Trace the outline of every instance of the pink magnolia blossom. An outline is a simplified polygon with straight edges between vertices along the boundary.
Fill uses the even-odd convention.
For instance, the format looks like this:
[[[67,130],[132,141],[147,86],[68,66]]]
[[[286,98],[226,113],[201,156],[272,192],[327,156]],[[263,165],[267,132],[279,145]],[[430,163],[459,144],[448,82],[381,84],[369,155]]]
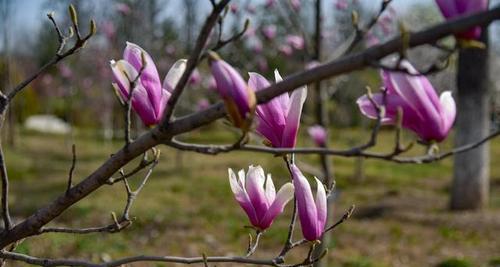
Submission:
[[[231,3],[229,7],[231,12],[234,14],[238,13],[239,9],[238,5],[234,3]]]
[[[113,39],[115,37],[116,31],[115,27],[112,21],[107,20],[102,23],[101,27],[104,34],[109,40]]]
[[[488,9],[488,0],[435,0],[444,17],[447,19],[455,18],[455,17],[463,15],[467,15]],[[481,34],[481,27],[474,27],[464,32],[455,35],[459,38],[466,39],[478,39]]]
[[[277,29],[275,25],[267,25],[262,28],[262,33],[266,39],[271,40],[275,38],[277,31]]]
[[[382,93],[373,94],[373,100],[379,105],[385,104],[385,115],[381,121],[385,124],[395,124],[399,107],[403,113],[402,122],[402,126],[413,131],[423,140],[428,142],[433,140],[440,142],[446,138],[453,124],[456,114],[456,109],[455,102],[450,91],[443,92],[439,98],[434,89],[425,76],[416,76],[418,73],[409,62],[403,61],[401,65],[412,75],[400,72],[382,71],[382,77],[386,92],[385,101]],[[368,97],[364,95],[356,101],[363,115],[373,119],[378,115],[376,111]]]
[[[293,148],[296,144],[297,136],[300,124],[300,119],[303,105],[307,96],[307,89],[305,86],[294,91],[289,97],[288,92],[276,97],[266,103],[258,105],[256,109],[256,116],[258,123],[256,131],[269,141],[273,147],[282,148]],[[264,77],[257,73],[249,73],[250,76],[248,84],[254,90],[258,91],[266,88],[271,84]],[[275,75],[276,82],[280,82],[282,79],[277,69]]]
[[[269,173],[266,178],[263,168],[259,166],[250,166],[246,176],[244,170],[240,170],[237,176],[232,169],[228,169],[230,186],[233,193],[237,201],[246,213],[252,225],[261,230],[264,230],[270,227],[276,217],[283,212],[285,206],[294,197],[294,187],[291,183],[287,183],[281,187],[279,191],[276,193],[274,184]]]
[[[170,44],[165,47],[165,51],[168,55],[172,56],[175,55],[176,51],[176,47],[174,45]]]
[[[261,41],[257,39],[256,40],[256,41],[252,43],[251,48],[254,53],[258,54],[262,53],[263,49],[263,46]]]
[[[206,81],[206,85],[209,90],[214,90],[214,92],[217,88],[217,84],[214,77],[213,76],[209,76],[207,80]]]
[[[267,59],[264,57],[259,57],[257,60],[258,67],[259,71],[263,72],[267,72],[269,69],[269,67]]]
[[[245,9],[248,13],[253,14],[256,12],[256,7],[254,5],[250,4],[248,4]]]
[[[327,216],[327,200],[325,188],[321,182],[316,178],[315,178],[317,186],[316,199],[314,199],[311,188],[309,183],[302,173],[295,164],[291,166],[293,180],[293,184],[295,188],[295,195],[297,203],[297,208],[302,231],[304,238],[310,241],[314,241],[320,239],[324,232]]]
[[[304,40],[302,36],[296,35],[287,35],[286,38],[286,43],[296,50],[302,50],[304,47]]]
[[[281,45],[278,47],[278,51],[284,55],[287,56],[289,56],[293,54],[293,48],[288,45]]]
[[[131,82],[136,78],[142,66],[142,55],[144,56],[146,65],[140,77],[134,90],[131,103],[133,108],[142,120],[144,124],[148,126],[158,124],[161,120],[167,101],[170,96],[172,91],[185,70],[186,60],[182,59],[177,61],[168,72],[162,84],[154,62],[148,53],[136,44],[127,42],[127,45],[124,51],[123,59],[116,61],[112,60],[110,63],[113,76],[113,85],[120,94],[124,101],[129,100],[129,95]]]
[[[227,113],[235,126],[246,130],[250,125],[248,119],[252,117],[254,112],[256,103],[255,94],[248,86],[239,73],[230,65],[226,62],[222,60],[215,55],[211,54],[210,63],[211,71],[217,85],[217,91],[224,101]]]
[[[349,4],[347,0],[335,0],[335,8],[338,10],[344,10],[348,8]]]
[[[199,111],[207,109],[210,105],[209,101],[205,98],[201,98],[203,99],[198,100],[197,105],[197,107]]]
[[[300,0],[290,0],[290,4],[293,10],[297,12],[300,11],[301,5]]]
[[[328,136],[327,131],[325,128],[320,125],[315,125],[308,128],[308,133],[311,138],[317,146],[323,146],[326,144],[327,136]]]
[[[274,7],[275,3],[276,0],[266,0],[265,6],[266,8],[270,8]]]
[[[61,63],[57,65],[61,76],[66,79],[69,79],[73,77],[73,72],[69,66],[63,63]]]
[[[202,78],[200,72],[199,73],[198,69],[194,69],[188,81],[191,85],[195,86],[201,83]]]
[[[130,14],[132,10],[131,9],[127,4],[123,3],[117,3],[115,6],[116,10],[123,14],[123,15],[127,15]]]

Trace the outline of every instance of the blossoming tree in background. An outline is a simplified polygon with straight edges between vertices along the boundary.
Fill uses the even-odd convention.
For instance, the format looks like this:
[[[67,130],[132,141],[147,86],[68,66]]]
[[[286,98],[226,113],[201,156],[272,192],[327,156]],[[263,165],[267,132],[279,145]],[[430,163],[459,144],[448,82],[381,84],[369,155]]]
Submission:
[[[423,71],[415,69],[407,56],[407,49],[428,43],[453,52],[479,43],[459,42],[448,48],[438,43],[440,39],[453,34],[460,38],[476,38],[476,27],[486,25],[500,17],[500,6],[487,11],[485,6],[474,6],[473,12],[457,11],[468,16],[442,23],[423,31],[411,33],[402,27],[398,36],[360,51],[352,50],[365,39],[391,1],[383,1],[380,13],[364,28],[360,27],[357,12],[352,13],[352,23],[356,30],[342,56],[323,62],[317,47],[313,59],[317,61],[304,70],[293,73],[274,69],[275,81],[271,82],[255,68],[237,69],[231,56],[224,58],[218,52],[236,43],[248,29],[248,24],[233,36],[226,37],[223,30],[226,14],[241,12],[242,8],[228,0],[210,0],[211,8],[195,40],[188,44],[190,52],[188,59],[177,59],[167,67],[165,78],[161,81],[158,69],[160,59],[152,57],[140,44],[124,43],[123,59],[110,62],[111,72],[107,79],[114,89],[123,116],[124,138],[123,147],[114,153],[92,173],[78,183],[73,183],[72,174],[76,158],[75,150],[66,189],[53,201],[45,204],[30,216],[14,222],[10,215],[9,204],[9,180],[4,155],[0,148],[0,173],[2,180],[1,205],[4,228],[0,236],[0,258],[43,266],[120,266],[137,262],[166,262],[184,264],[237,263],[261,266],[307,266],[319,263],[329,250],[321,245],[323,236],[334,230],[352,214],[354,206],[334,221],[327,203],[335,193],[334,184],[326,171],[322,180],[304,176],[298,159],[304,154],[322,154],[324,164],[330,164],[326,157],[359,157],[415,164],[434,162],[453,155],[466,152],[499,135],[499,131],[479,136],[475,140],[449,151],[439,152],[436,146],[448,136],[458,112],[451,92],[444,92],[439,96]],[[251,231],[248,246],[242,256],[208,256],[192,257],[156,255],[138,255],[102,262],[93,262],[89,259],[62,259],[42,258],[16,251],[18,244],[32,237],[50,233],[69,234],[117,233],[131,227],[134,217],[130,215],[130,209],[157,165],[161,163],[159,151],[164,145],[178,150],[213,155],[243,151],[274,154],[276,160],[282,160],[290,180],[276,187],[271,176],[248,158],[248,172],[245,165],[236,173],[230,168],[227,190],[231,190],[237,203],[247,215]],[[366,143],[344,150],[329,148],[327,126],[318,115],[318,125],[308,130],[316,145],[310,148],[297,148],[303,108],[308,94],[308,85],[315,84],[316,104],[322,106],[327,99],[320,96],[324,90],[319,81],[368,66],[375,66],[381,69],[382,81],[380,92],[360,95],[357,103],[362,114],[375,121],[370,138]],[[114,214],[109,225],[81,228],[51,227],[54,220],[71,206],[88,197],[103,185],[112,185],[123,184],[127,194],[126,205],[121,215]],[[53,57],[40,69],[17,86],[3,90],[0,96],[0,123],[4,121],[7,107],[26,86],[51,67],[82,50],[96,33],[96,23],[91,19],[88,33],[83,35],[75,7],[70,4],[69,11],[72,35],[61,30],[52,13],[48,15],[58,37],[59,46]],[[234,143],[224,145],[185,143],[180,136],[218,120],[226,120],[237,130],[239,137]],[[197,72],[204,65],[208,65],[213,79],[205,88],[212,87],[218,94],[217,103],[210,105],[204,102],[182,115],[178,110],[179,101],[184,97],[187,84],[202,86],[203,75]],[[273,223],[288,208],[292,210],[282,249],[272,258],[257,258],[259,243]],[[296,51],[306,50],[307,39],[295,34],[289,34],[273,46],[285,60]],[[376,147],[379,129],[387,123],[395,126],[395,145],[389,152],[374,152],[370,149]],[[403,129],[413,132],[417,142],[427,148],[427,153],[420,156],[405,155],[413,146],[406,145],[400,136]],[[131,128],[131,121],[135,113],[148,131],[140,133]],[[266,25],[262,30],[263,36],[270,41],[278,37],[272,25]],[[299,256],[301,261],[291,262],[286,255],[299,252],[298,247],[306,247],[309,252]],[[291,12],[299,12],[305,3],[297,0],[289,2]],[[143,158],[129,173],[122,168],[138,157]],[[133,14],[133,9],[126,5],[119,5],[119,11],[125,15]],[[350,1],[336,1],[336,9],[344,10]],[[106,33],[111,38],[120,34],[109,27]],[[267,1],[263,4],[268,8],[278,5],[278,1]],[[397,57],[390,65],[383,59],[388,56]],[[138,187],[133,190],[130,179],[139,180]],[[255,142],[252,133],[257,133],[264,142]],[[247,12],[254,12],[254,8],[246,5]],[[265,51],[267,43],[261,43],[261,48]],[[315,38],[322,38],[320,29]],[[301,231],[297,234],[296,225],[300,225]],[[444,13],[449,18],[455,13]],[[165,52],[173,52],[171,46]]]

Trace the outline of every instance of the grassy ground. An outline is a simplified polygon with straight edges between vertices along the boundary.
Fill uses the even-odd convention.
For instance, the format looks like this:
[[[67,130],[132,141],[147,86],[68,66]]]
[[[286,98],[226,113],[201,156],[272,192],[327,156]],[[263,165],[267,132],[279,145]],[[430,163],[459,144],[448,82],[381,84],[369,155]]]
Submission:
[[[358,206],[354,218],[337,229],[330,244],[329,266],[358,267],[407,266],[434,266],[446,260],[457,259],[464,265],[445,265],[450,266],[492,266],[500,260],[500,183],[500,139],[493,142],[491,172],[492,176],[490,209],[476,213],[452,213],[447,211],[448,192],[451,179],[451,160],[425,165],[401,165],[373,160],[364,160],[364,180],[354,177],[355,159],[334,158],[332,162],[336,173],[338,192],[335,206],[337,219],[352,203]],[[139,196],[131,212],[136,219],[132,226],[120,234],[99,234],[83,235],[49,234],[28,239],[18,247],[17,251],[39,256],[56,257],[87,258],[97,261],[129,255],[144,254],[199,256],[203,253],[210,255],[238,255],[244,252],[247,240],[246,217],[232,197],[227,180],[227,168],[243,169],[250,164],[261,164],[265,170],[272,173],[276,184],[281,185],[288,179],[283,163],[272,156],[237,152],[216,157],[189,153],[180,153],[161,146],[162,158],[150,181]],[[7,163],[12,181],[11,210],[16,220],[20,220],[64,192],[67,174],[71,162],[70,155],[72,141],[68,138],[25,133],[19,136],[16,148],[6,148]],[[121,212],[125,201],[125,192],[121,183],[114,186],[105,186],[67,211],[55,221],[53,225],[81,227],[104,225],[110,222],[110,212]],[[100,141],[91,136],[80,134],[75,141],[78,157],[75,180],[81,180],[113,153],[122,144]],[[255,257],[271,257],[279,252],[286,230],[289,216],[280,216],[263,238]],[[366,140],[368,133],[351,130],[333,130],[332,142],[335,147],[343,147]],[[232,137],[221,133],[210,134],[206,131],[187,136],[193,141],[226,141]],[[382,132],[379,149],[390,149],[392,144],[392,132]],[[316,166],[315,156],[300,156],[302,165]],[[299,249],[291,258],[300,258],[305,251]],[[133,266],[166,266],[137,264]]]

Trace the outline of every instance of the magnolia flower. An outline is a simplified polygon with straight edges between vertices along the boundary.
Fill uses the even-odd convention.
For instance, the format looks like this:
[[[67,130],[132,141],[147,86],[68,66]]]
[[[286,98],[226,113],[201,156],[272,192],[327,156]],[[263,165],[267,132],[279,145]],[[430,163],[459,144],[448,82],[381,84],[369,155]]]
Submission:
[[[231,4],[230,5],[230,11],[235,14],[236,13],[238,12],[239,8],[237,4],[233,3]]]
[[[297,12],[300,11],[301,5],[300,0],[290,0],[290,4],[293,10]]]
[[[258,69],[262,72],[267,72],[269,68],[269,66],[266,58],[264,57],[260,57],[257,59]]]
[[[245,9],[248,13],[253,14],[256,12],[256,7],[254,5],[250,4],[248,4]]]
[[[195,86],[201,83],[202,78],[200,72],[199,73],[198,69],[194,69],[188,81],[191,85]]]
[[[266,0],[265,6],[266,8],[270,8],[274,7],[275,1],[276,0]]]
[[[237,201],[246,213],[252,225],[261,230],[269,228],[277,216],[282,213],[285,206],[294,196],[294,186],[290,183],[285,183],[277,193],[270,174],[267,175],[267,179],[261,166],[254,167],[251,164],[245,178],[245,170],[240,170],[237,177],[232,169],[228,169],[230,186],[233,193]]]
[[[116,29],[112,21],[108,20],[107,20],[103,22],[102,21],[101,27],[100,27],[107,38],[110,40],[114,38],[116,33]]]
[[[125,15],[127,15],[131,13],[131,9],[127,4],[123,3],[117,3],[115,6],[116,10],[120,12]]]
[[[203,98],[199,100],[198,99],[197,106],[198,111],[200,111],[208,108],[210,105],[209,101],[205,98]]]
[[[467,15],[488,9],[488,0],[435,0],[444,17],[448,19],[463,15]],[[481,27],[474,27],[464,32],[455,35],[459,38],[466,39],[478,39],[481,34]]]
[[[169,71],[162,84],[154,62],[148,53],[136,44],[127,42],[127,45],[124,51],[123,58],[117,62],[112,59],[110,63],[113,75],[113,85],[125,102],[129,99],[130,86],[132,82],[138,75],[143,63],[143,56],[146,65],[143,70],[134,90],[131,103],[133,108],[142,120],[144,124],[148,126],[158,124],[162,118],[164,109],[172,91],[185,70],[186,64],[186,59],[178,60]]]
[[[405,68],[411,75],[400,72],[382,71],[382,77],[386,92],[385,101],[382,93],[373,94],[373,99],[375,103],[381,106],[385,104],[385,114],[381,121],[385,124],[395,124],[397,119],[398,107],[403,111],[402,126],[413,131],[423,140],[428,142],[433,140],[439,142],[446,138],[453,124],[456,114],[456,108],[455,103],[450,91],[443,92],[439,98],[432,86],[425,76],[416,76],[417,72],[409,62],[403,60],[401,67]],[[376,110],[367,96],[365,95],[356,101],[362,113],[369,118],[376,118],[377,114]]]
[[[256,131],[269,141],[273,147],[289,148],[294,147],[296,143],[302,109],[304,103],[307,95],[307,89],[305,86],[294,91],[289,97],[288,92],[276,97],[264,104],[258,105],[256,109],[256,115],[258,123]],[[271,85],[264,77],[257,73],[249,73],[250,77],[248,83],[251,88],[258,91]],[[282,79],[278,71],[275,69],[275,76],[276,82],[280,82]]]
[[[227,112],[234,125],[245,130],[250,126],[251,118],[254,112],[256,103],[255,93],[251,90],[238,72],[230,65],[226,62],[220,59],[215,53],[210,53],[210,65],[212,74],[216,82],[219,95],[223,98]]]
[[[336,0],[335,3],[335,8],[338,10],[344,10],[348,8],[349,4],[347,0]]]
[[[293,52],[292,47],[291,47],[288,45],[281,45],[278,47],[278,51],[286,56],[288,56],[292,55]]]
[[[270,40],[274,39],[276,35],[277,29],[275,25],[267,25],[262,28],[262,33],[266,39]]]
[[[304,38],[298,35],[287,35],[286,38],[286,43],[292,47],[297,50],[302,50],[304,47]]]
[[[57,66],[60,73],[63,78],[70,79],[73,77],[73,72],[69,66],[63,63],[59,64]]]
[[[308,128],[308,133],[311,138],[315,143],[318,146],[324,146],[326,142],[327,138],[327,132],[325,128],[320,125],[315,125]]]
[[[322,183],[316,178],[315,178],[317,186],[316,199],[313,198],[312,191],[309,183],[297,166],[293,165],[291,167],[293,180],[293,184],[295,188],[295,197],[296,197],[298,213],[304,238],[310,241],[314,241],[320,239],[323,234],[327,216],[327,199],[325,189]]]

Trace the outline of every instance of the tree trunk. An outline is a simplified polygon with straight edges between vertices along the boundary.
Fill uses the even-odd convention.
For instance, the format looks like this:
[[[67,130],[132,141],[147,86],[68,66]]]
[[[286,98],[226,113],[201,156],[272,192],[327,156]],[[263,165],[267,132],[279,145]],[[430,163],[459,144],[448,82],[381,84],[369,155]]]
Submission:
[[[316,106],[315,114],[316,119],[316,123],[328,130],[328,115],[326,103],[328,99],[326,91],[322,89],[322,83],[319,81],[315,83],[315,99],[314,103]],[[315,5],[315,36],[313,60],[321,61],[322,41],[321,33],[322,31],[322,21],[321,17],[322,11],[322,0],[316,0]],[[319,155],[319,159],[321,163],[323,177],[321,177],[324,184],[329,187],[333,181],[332,172],[330,164],[331,163],[327,155]],[[320,245],[314,251],[314,257],[319,257],[325,249],[327,249],[331,240],[330,233],[325,233],[322,238]],[[333,217],[332,198],[327,198],[327,225],[329,225]],[[318,267],[328,266],[327,259],[326,257],[321,260],[314,263],[313,266]],[[328,147],[328,140],[326,140],[322,147]]]
[[[455,146],[460,146],[477,141],[485,136],[489,133],[490,126],[489,117],[490,111],[488,68],[488,48],[484,49],[465,49],[460,52],[457,79],[458,96]],[[455,155],[453,179],[450,208],[453,210],[476,210],[487,206],[489,190],[489,165],[490,161],[489,152],[489,143],[487,142],[479,147],[464,153]],[[483,32],[482,40],[488,47],[487,28]]]

